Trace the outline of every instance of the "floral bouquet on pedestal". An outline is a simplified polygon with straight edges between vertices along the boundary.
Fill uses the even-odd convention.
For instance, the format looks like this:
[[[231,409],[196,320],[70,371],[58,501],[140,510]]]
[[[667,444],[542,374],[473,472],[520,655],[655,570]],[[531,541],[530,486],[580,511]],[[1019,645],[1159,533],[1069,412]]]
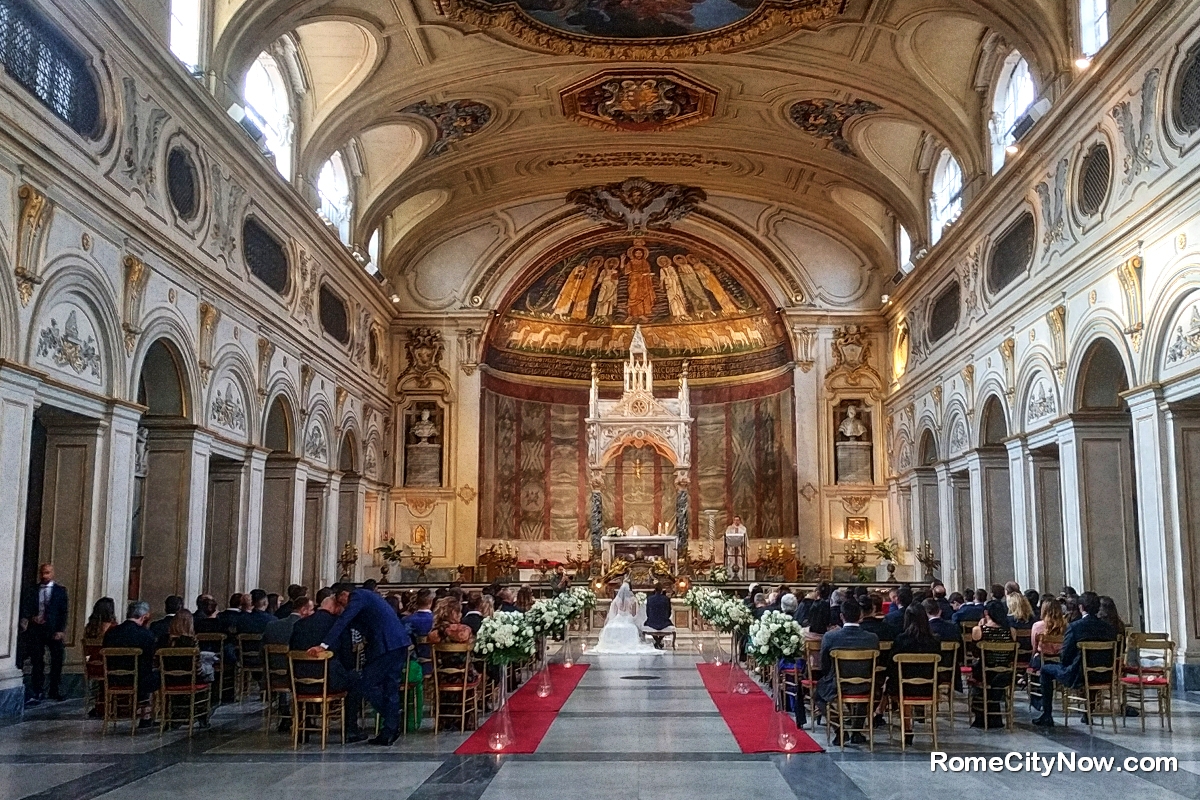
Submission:
[[[594,591],[590,588],[586,586],[573,586],[567,592],[560,596],[570,596],[580,603],[580,609],[586,611],[594,608],[597,601],[597,597]]]
[[[526,660],[535,654],[535,639],[533,630],[523,614],[519,612],[496,612],[490,617],[484,619],[476,635],[474,652],[484,658],[488,663],[501,666]]]
[[[800,624],[791,616],[778,611],[767,611],[761,618],[751,623],[746,644],[746,651],[762,664],[775,666],[780,660],[797,657],[803,650],[803,634]]]
[[[708,587],[700,586],[696,585],[691,587],[682,597],[683,602],[694,610],[699,612],[702,604],[712,595],[719,595],[720,593]]]
[[[541,599],[535,602],[531,608],[524,613],[524,619],[535,638],[545,637],[552,634],[563,627],[568,621],[567,612],[557,598],[553,599]]]
[[[728,634],[736,632],[744,632],[753,620],[752,612],[739,600],[719,593],[715,593],[701,606],[700,613],[711,626],[721,633]]]

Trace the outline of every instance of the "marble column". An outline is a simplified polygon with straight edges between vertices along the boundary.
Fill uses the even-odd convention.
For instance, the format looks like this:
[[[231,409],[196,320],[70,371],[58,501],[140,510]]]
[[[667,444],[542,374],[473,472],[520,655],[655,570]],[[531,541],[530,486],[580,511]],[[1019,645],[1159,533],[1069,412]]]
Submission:
[[[943,564],[944,581],[956,591],[967,585],[976,586],[975,555],[972,500],[969,472],[964,470],[950,473],[951,511],[950,515],[953,531],[953,566],[949,569]]]
[[[1002,450],[976,450],[969,454],[967,460],[971,486],[972,530],[976,582],[980,585],[1009,580],[1014,574],[1012,547],[1013,511],[1007,454]]]
[[[690,476],[686,470],[680,470],[675,473],[676,498],[675,507],[675,525],[677,544],[677,562],[685,562],[688,552],[690,529],[690,507],[689,494]]]
[[[30,463],[31,434],[36,403],[37,377],[9,365],[0,365],[0,462],[5,468],[0,471],[0,495],[8,500],[0,505],[0,719],[20,716],[23,712],[24,693],[22,672],[16,666],[16,643],[19,626],[19,608]]]
[[[1007,441],[1006,481],[1010,511],[1009,515],[1008,558],[1005,562],[1001,553],[1001,566],[1011,569],[1006,575],[1004,569],[993,570],[989,577],[991,583],[1005,583],[1011,578],[1024,587],[1030,586],[1030,578],[1036,568],[1030,528],[1031,498],[1028,443],[1026,439],[1018,437]]]
[[[1163,401],[1158,387],[1132,391],[1126,398],[1132,416],[1133,453],[1136,458],[1137,529],[1140,536],[1141,575],[1146,631],[1169,631],[1173,636],[1188,630],[1183,617],[1187,602],[1173,603],[1173,587],[1184,585],[1180,553],[1186,545],[1182,537],[1174,500],[1170,495],[1173,478],[1171,437],[1168,420],[1170,410]]]
[[[1028,515],[1030,551],[1035,556],[1035,563],[1031,573],[1031,586],[1041,587],[1043,591],[1058,591],[1066,582],[1066,576],[1063,543],[1062,508],[1060,466],[1057,455],[1039,451],[1031,451],[1026,461],[1028,474],[1027,483],[1030,489],[1030,506]]]
[[[364,520],[366,493],[366,483],[359,474],[345,475],[341,481],[339,491],[336,541],[339,555],[345,542],[350,542],[358,549],[359,559],[351,575],[352,579],[359,581],[364,579],[362,571],[370,561],[369,549],[365,540]],[[340,566],[337,572],[340,578]]]
[[[590,477],[591,490],[589,507],[588,528],[591,546],[591,571],[593,575],[600,574],[602,566],[601,538],[603,534],[603,501],[602,497],[603,479],[603,472],[599,470],[592,470]]]
[[[912,540],[908,546],[914,555],[924,549],[924,541],[928,540],[935,549],[935,557],[940,557],[941,528],[940,494],[937,470],[931,467],[920,467],[914,470],[912,511],[913,515]]]
[[[321,583],[327,584],[339,579],[340,575],[337,561],[340,550],[339,529],[339,520],[341,473],[332,472],[325,486],[323,502],[324,510],[323,546],[321,564]]]
[[[934,544],[936,556],[941,562],[940,568],[933,573],[941,580],[954,574],[952,571],[958,563],[957,538],[955,534],[954,487],[949,464],[943,463],[935,467],[938,489],[938,512],[939,528],[938,541]]]
[[[1177,675],[1181,687],[1189,691],[1200,690],[1200,637],[1196,633],[1200,611],[1200,566],[1194,554],[1200,551],[1200,411],[1193,407],[1168,406],[1161,416],[1166,428],[1160,434],[1166,444],[1165,462],[1162,468],[1165,479],[1158,489],[1163,499],[1163,523],[1166,529],[1165,535],[1167,571],[1159,578],[1168,584],[1167,628],[1155,627],[1154,619],[1162,618],[1157,599],[1152,598],[1147,601],[1146,627],[1151,630],[1167,630],[1178,647]],[[1156,559],[1144,561],[1144,574],[1163,562]],[[1135,420],[1144,412],[1134,411]],[[1139,460],[1138,471],[1140,480],[1142,466]]]
[[[240,579],[236,584],[243,587],[261,585],[260,574],[262,553],[263,507],[266,467],[269,451],[258,448],[249,448],[243,465],[242,496],[242,514],[244,535],[239,538],[239,562]]]

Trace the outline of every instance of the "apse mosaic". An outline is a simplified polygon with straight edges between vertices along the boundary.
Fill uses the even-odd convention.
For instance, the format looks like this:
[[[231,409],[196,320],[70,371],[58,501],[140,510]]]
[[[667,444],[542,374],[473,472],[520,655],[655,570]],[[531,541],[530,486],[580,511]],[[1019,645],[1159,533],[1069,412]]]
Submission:
[[[614,373],[625,358],[636,326],[640,326],[653,359],[694,359],[689,368],[693,376],[761,371],[787,362],[783,329],[723,256],[683,238],[660,234],[647,235],[617,234],[586,242],[556,256],[511,303],[490,341],[493,366],[510,371],[568,377],[590,377],[590,361],[610,361]]]

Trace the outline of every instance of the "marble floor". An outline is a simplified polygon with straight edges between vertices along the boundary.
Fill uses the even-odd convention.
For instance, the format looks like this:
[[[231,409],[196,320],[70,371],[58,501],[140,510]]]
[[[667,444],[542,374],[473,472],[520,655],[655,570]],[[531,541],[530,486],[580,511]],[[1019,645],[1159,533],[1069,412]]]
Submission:
[[[1115,757],[1117,767],[1129,756],[1176,756],[1177,772],[1053,772],[1045,777],[1027,772],[932,772],[928,746],[902,754],[896,738],[879,737],[873,754],[865,746],[805,755],[742,754],[702,684],[692,656],[681,651],[654,658],[587,656],[590,668],[533,755],[453,756],[466,735],[424,732],[409,735],[390,748],[333,745],[323,753],[314,745],[293,753],[287,736],[265,732],[258,704],[222,706],[211,729],[188,739],[182,732],[101,735],[98,723],[83,720],[79,701],[46,705],[30,711],[25,721],[0,728],[0,800],[27,798],[134,800],[279,800],[301,796],[335,800],[500,800],[614,798],[737,800],[976,797],[1055,798],[1083,792],[1089,800],[1200,797],[1200,705],[1195,698],[1177,698],[1173,733],[1165,733],[1152,718],[1144,735],[1136,723],[1092,735],[1077,722],[1045,732],[1030,725],[1027,711],[1020,712],[1015,733],[965,729],[960,712],[955,728],[940,727],[940,746],[952,756],[1002,756],[1009,752]]]

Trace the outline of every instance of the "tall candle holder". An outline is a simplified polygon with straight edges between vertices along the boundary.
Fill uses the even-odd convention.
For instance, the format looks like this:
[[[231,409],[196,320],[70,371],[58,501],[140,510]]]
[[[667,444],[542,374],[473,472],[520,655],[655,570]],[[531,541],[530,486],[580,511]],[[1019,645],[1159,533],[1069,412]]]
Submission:
[[[856,540],[850,540],[845,543],[844,550],[844,558],[847,564],[853,572],[858,573],[864,563],[867,559],[867,553],[863,542]]]
[[[922,548],[917,555],[917,560],[924,566],[924,573],[923,580],[931,582],[934,578],[934,573],[940,568],[941,560],[936,558],[930,540],[926,537]]]

